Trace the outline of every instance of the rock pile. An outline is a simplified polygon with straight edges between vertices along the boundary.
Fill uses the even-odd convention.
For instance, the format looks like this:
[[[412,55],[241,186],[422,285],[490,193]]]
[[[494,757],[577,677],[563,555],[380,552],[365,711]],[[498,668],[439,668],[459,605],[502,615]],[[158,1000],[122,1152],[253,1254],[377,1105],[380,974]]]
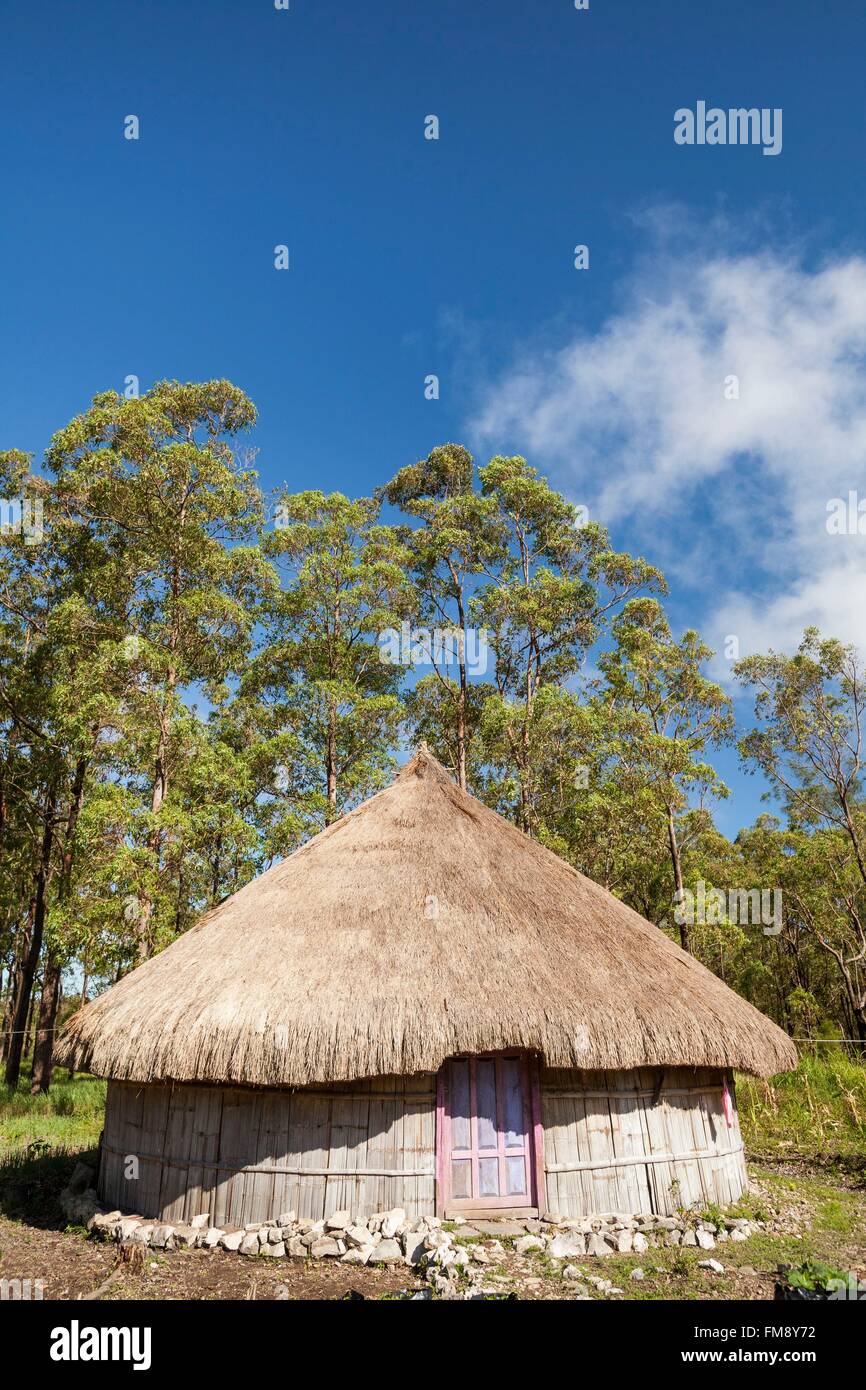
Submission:
[[[323,1219],[299,1218],[293,1210],[266,1221],[231,1227],[213,1226],[208,1211],[197,1215],[188,1223],[168,1223],[104,1209],[99,1202],[91,1169],[79,1163],[60,1201],[68,1220],[108,1239],[166,1250],[183,1247],[218,1248],[250,1256],[326,1259],[361,1265],[404,1264],[424,1270],[435,1291],[457,1297],[483,1297],[497,1291],[486,1270],[504,1251],[501,1239],[513,1240],[517,1255],[545,1254],[549,1260],[562,1262],[567,1275],[570,1261],[580,1257],[644,1252],[653,1247],[682,1245],[708,1250],[728,1241],[742,1241],[767,1222],[722,1216],[713,1221],[687,1213],[681,1216],[608,1214],[586,1219],[568,1219],[549,1211],[539,1220],[469,1223],[459,1219],[444,1229],[441,1219],[430,1216],[413,1220],[400,1208],[365,1216],[342,1209]],[[494,1236],[485,1242],[465,1243],[465,1237]]]

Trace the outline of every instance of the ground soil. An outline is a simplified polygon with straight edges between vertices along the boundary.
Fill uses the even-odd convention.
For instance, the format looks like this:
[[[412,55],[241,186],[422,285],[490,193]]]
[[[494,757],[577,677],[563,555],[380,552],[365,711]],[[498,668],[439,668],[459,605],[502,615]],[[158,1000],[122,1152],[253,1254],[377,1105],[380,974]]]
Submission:
[[[0,1278],[42,1280],[45,1300],[235,1300],[246,1299],[335,1300],[358,1294],[378,1300],[404,1296],[426,1285],[409,1267],[367,1268],[330,1261],[253,1259],[220,1251],[186,1249],[169,1253],[117,1246],[88,1237],[81,1229],[62,1230],[62,1219],[49,1217],[50,1206],[37,1223],[25,1213],[0,1216]],[[586,1257],[576,1261],[582,1275],[578,1288],[593,1298],[703,1300],[772,1299],[779,1265],[816,1257],[866,1279],[866,1189],[863,1178],[784,1164],[754,1170],[757,1188],[751,1199],[763,1215],[771,1218],[768,1229],[739,1244],[728,1242],[710,1253],[725,1266],[722,1275],[699,1267],[707,1252],[698,1250],[652,1249],[639,1256]],[[564,1280],[561,1265],[540,1255],[519,1256],[506,1240],[502,1251],[493,1254],[486,1269],[497,1291],[526,1300],[574,1299],[576,1282]],[[593,1276],[609,1281],[622,1292],[605,1294],[587,1282]],[[630,1277],[635,1267],[644,1270],[640,1281]],[[489,1248],[489,1238],[481,1235],[477,1244]]]

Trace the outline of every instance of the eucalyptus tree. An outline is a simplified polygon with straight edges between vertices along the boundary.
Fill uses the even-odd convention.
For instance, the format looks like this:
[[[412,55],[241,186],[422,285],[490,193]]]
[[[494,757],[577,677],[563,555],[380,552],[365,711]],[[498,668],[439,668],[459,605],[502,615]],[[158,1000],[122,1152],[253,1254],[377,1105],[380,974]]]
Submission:
[[[863,799],[863,750],[866,673],[856,649],[835,639],[823,639],[816,628],[809,627],[793,657],[775,652],[747,657],[734,668],[742,684],[754,693],[757,724],[739,743],[745,763],[761,772],[785,807],[795,839],[791,847],[794,856],[784,863],[788,892],[802,925],[835,963],[859,1038],[866,1043],[866,806]]]
[[[613,611],[642,590],[665,590],[661,573],[642,559],[611,550],[605,529],[594,523],[583,524],[578,509],[557,492],[522,457],[496,457],[479,470],[482,497],[493,507],[490,523],[503,539],[496,569],[472,599],[474,618],[489,631],[495,666],[493,707],[487,716],[503,729],[509,755],[501,771],[516,783],[518,825],[532,834],[539,831],[537,804],[540,788],[533,766],[538,698],[544,687],[562,686],[578,674],[583,658],[600,637]]]
[[[675,641],[660,603],[649,595],[630,600],[612,625],[613,646],[600,654],[598,664],[603,676],[596,691],[601,708],[616,722],[619,747],[618,757],[626,776],[647,787],[663,813],[675,900],[682,903],[685,885],[678,820],[696,797],[701,805],[709,798],[728,796],[728,790],[704,755],[710,747],[719,747],[732,739],[734,725],[731,699],[702,672],[712,653],[691,629],[679,641]],[[690,950],[689,925],[684,916],[679,928],[683,949]]]
[[[114,674],[116,611],[109,602],[95,605],[88,602],[90,548],[58,509],[53,486],[31,471],[29,460],[14,451],[0,458],[4,491],[14,486],[46,512],[38,527],[5,535],[0,568],[0,610],[2,614],[2,669],[0,691],[4,801],[13,810],[18,832],[18,865],[29,882],[18,884],[19,924],[14,993],[8,1010],[7,1083],[17,1082],[32,991],[43,947],[42,988],[33,1066],[33,1089],[45,1089],[50,1081],[50,1056],[67,942],[49,927],[52,904],[69,899],[78,825],[87,785],[105,728],[115,713],[119,688]]]
[[[309,491],[277,495],[276,525],[263,536],[263,549],[280,581],[269,586],[263,612],[263,641],[241,680],[241,700],[259,702],[258,712],[247,715],[260,720],[268,741],[265,757],[272,759],[273,793],[271,800],[289,820],[291,838],[331,822],[349,806],[383,784],[399,734],[403,708],[400,691],[406,668],[390,659],[381,638],[413,612],[414,599],[405,544],[398,530],[380,522],[378,500]]]
[[[149,798],[142,829],[143,846],[136,927],[139,957],[145,959],[154,949],[153,913],[164,856],[171,834],[164,811],[169,790],[187,754],[180,727],[185,718],[184,694],[198,686],[208,695],[244,666],[266,568],[254,540],[262,514],[261,494],[247,456],[238,452],[236,438],[255,423],[256,412],[247,395],[227,381],[183,384],[165,380],[132,401],[110,392],[95,397],[91,407],[54,436],[47,456],[62,513],[79,526],[100,559],[103,576],[123,598],[127,625],[124,644],[132,679],[125,708],[128,741],[138,747]]]
[[[383,497],[419,523],[406,534],[418,595],[417,622],[427,626],[424,640],[416,644],[416,655],[431,670],[422,679],[411,706],[411,722],[417,733],[431,733],[434,746],[452,767],[461,788],[467,787],[467,760],[473,715],[480,704],[479,688],[469,678],[488,675],[486,635],[473,624],[473,595],[480,576],[497,573],[505,558],[505,530],[497,520],[495,503],[476,491],[473,457],[462,445],[449,443],[434,448],[426,458],[403,468],[380,490]]]

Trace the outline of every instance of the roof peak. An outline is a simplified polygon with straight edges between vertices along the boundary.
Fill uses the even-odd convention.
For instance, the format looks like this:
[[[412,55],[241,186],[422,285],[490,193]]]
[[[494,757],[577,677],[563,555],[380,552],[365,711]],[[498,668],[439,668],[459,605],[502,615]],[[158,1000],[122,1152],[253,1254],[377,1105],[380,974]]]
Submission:
[[[446,767],[440,762],[430,750],[426,741],[422,740],[416,747],[414,752],[400,771],[396,779],[398,781],[408,780],[412,777],[428,777],[432,775],[433,779],[453,787],[456,783]]]

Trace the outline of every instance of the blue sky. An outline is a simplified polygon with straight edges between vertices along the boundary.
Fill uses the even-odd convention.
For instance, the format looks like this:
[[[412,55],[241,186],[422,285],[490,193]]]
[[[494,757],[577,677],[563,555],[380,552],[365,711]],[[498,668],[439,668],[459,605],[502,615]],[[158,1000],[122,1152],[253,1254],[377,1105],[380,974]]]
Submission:
[[[734,633],[743,646],[790,645],[806,620],[859,640],[866,589],[857,536],[827,537],[826,501],[860,485],[866,434],[866,261],[863,66],[866,12],[849,0],[739,0],[707,7],[690,0],[594,0],[580,13],[569,0],[401,1],[293,0],[285,13],[268,0],[13,4],[4,7],[3,235],[4,443],[41,454],[52,431],[123,379],[228,377],[249,391],[261,414],[256,437],[263,483],[365,492],[448,438],[468,442],[478,457],[521,451],[608,526],[616,545],[645,553],[669,572],[674,626],[698,625],[714,645]],[[756,147],[680,147],[673,142],[674,110],[697,103],[783,109],[783,152],[768,158]],[[755,815],[758,790],[727,755],[720,760],[736,792],[718,820],[731,833]],[[590,270],[573,269],[574,244],[590,246]],[[272,268],[276,243],[289,245],[290,271]],[[126,115],[140,117],[140,140],[122,138]],[[440,140],[422,138],[427,114],[439,116]],[[424,400],[427,374],[440,376],[440,400]],[[740,398],[725,400],[721,382],[737,374]]]

